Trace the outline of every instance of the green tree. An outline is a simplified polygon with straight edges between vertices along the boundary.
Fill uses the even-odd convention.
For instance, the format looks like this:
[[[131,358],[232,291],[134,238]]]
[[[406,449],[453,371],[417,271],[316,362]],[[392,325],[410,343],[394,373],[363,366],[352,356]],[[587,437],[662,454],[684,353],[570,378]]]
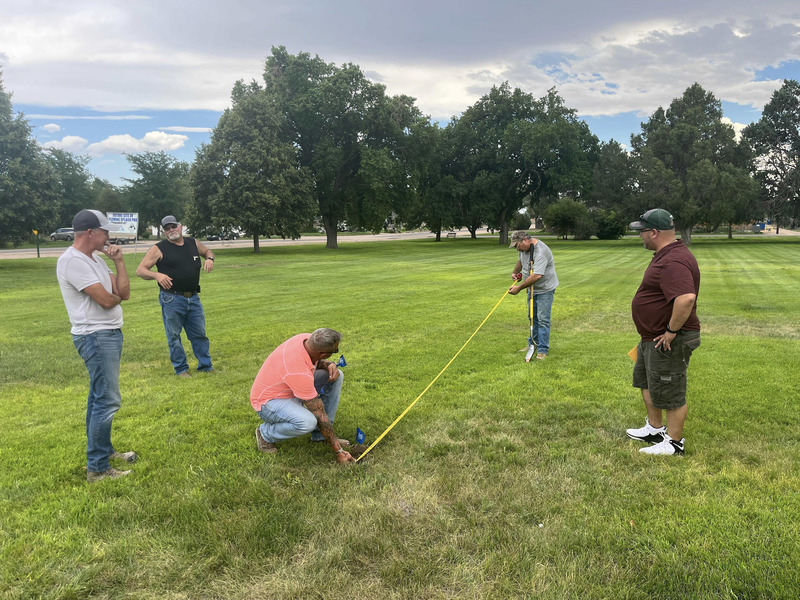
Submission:
[[[89,205],[102,212],[131,212],[125,200],[124,196],[118,187],[113,185],[104,179],[95,177],[90,184],[91,195],[92,199]]]
[[[132,169],[139,177],[135,179],[124,178],[129,184],[124,190],[125,198],[132,211],[138,213],[140,234],[149,226],[160,226],[161,219],[168,214],[175,215],[178,219],[182,219],[190,198],[189,173],[189,165],[161,151],[128,155],[127,159]]]
[[[57,218],[59,223],[70,223],[75,214],[86,208],[96,208],[92,203],[93,196],[90,181],[90,175],[86,170],[90,157],[75,155],[65,150],[52,148],[45,151],[44,156],[52,168],[57,178],[57,193],[59,201]]]
[[[583,203],[570,198],[562,198],[547,207],[545,214],[545,223],[555,233],[565,239],[571,234],[578,239],[589,239],[593,232],[594,226],[588,209]]]
[[[783,85],[773,93],[771,99],[764,107],[761,118],[743,130],[743,135],[751,144],[756,155],[756,173],[765,191],[768,213],[776,219],[777,224],[783,216],[800,216],[800,84],[795,80],[784,80]]]
[[[408,200],[409,190],[403,163],[406,131],[419,116],[411,98],[405,96],[387,97],[384,86],[370,82],[357,65],[348,64],[338,67],[306,53],[291,55],[282,47],[274,47],[265,64],[264,77],[267,94],[280,114],[285,115],[287,127],[284,139],[296,148],[299,164],[311,171],[323,226],[326,231],[328,248],[338,248],[337,235],[339,224],[346,221],[351,225],[379,231],[395,206]]]
[[[281,139],[280,132],[286,126],[267,95],[255,82],[248,85],[239,80],[232,90],[232,107],[225,110],[212,134],[210,143],[199,148],[191,174],[194,197],[187,215],[187,223],[198,232],[210,225],[217,229],[239,227],[253,236],[254,252],[260,252],[259,237],[275,235],[296,239],[305,225],[313,220],[317,208],[310,171],[305,167],[298,167],[294,147]]]
[[[598,159],[593,168],[591,192],[586,203],[590,207],[614,212],[621,216],[622,220],[626,225],[625,215],[638,214],[648,209],[641,204],[642,199],[638,191],[638,174],[636,161],[631,156],[618,142],[612,140],[607,143],[601,143],[598,152]]]
[[[674,217],[684,243],[690,244],[693,225],[718,219],[723,215],[732,215],[731,211],[722,208],[725,204],[735,202],[729,196],[730,187],[724,182],[718,186],[704,187],[703,181],[740,181],[749,174],[748,155],[737,144],[732,126],[722,122],[723,115],[720,102],[696,83],[687,89],[681,97],[674,100],[667,111],[659,107],[647,122],[641,124],[642,132],[632,137],[632,145],[640,166],[640,186],[643,194],[652,204],[670,211]]]
[[[21,114],[14,115],[10,92],[6,94],[0,70],[0,244],[12,243],[17,244],[32,237],[34,228],[42,232],[61,225],[57,220],[58,209],[57,178],[31,134],[30,126]]]
[[[500,230],[499,244],[508,244],[508,223],[527,198],[534,206],[544,196],[556,198],[562,195],[582,198],[591,187],[592,166],[596,160],[597,139],[590,132],[586,123],[578,119],[574,110],[567,108],[554,88],[538,100],[518,89],[512,90],[507,82],[494,88],[454,121],[456,142],[463,155],[460,181],[472,186],[471,192],[477,191],[483,203],[470,211],[472,215],[480,214]]]

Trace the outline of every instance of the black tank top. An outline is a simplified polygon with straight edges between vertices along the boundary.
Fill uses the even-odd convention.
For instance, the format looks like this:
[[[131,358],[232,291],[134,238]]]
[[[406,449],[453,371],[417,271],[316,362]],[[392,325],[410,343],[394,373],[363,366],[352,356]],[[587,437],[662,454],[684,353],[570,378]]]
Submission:
[[[162,254],[162,258],[157,261],[156,265],[158,272],[168,275],[173,281],[171,291],[180,292],[200,292],[199,280],[201,267],[201,259],[199,255],[195,239],[190,237],[183,237],[183,245],[177,245],[165,239],[157,244]]]

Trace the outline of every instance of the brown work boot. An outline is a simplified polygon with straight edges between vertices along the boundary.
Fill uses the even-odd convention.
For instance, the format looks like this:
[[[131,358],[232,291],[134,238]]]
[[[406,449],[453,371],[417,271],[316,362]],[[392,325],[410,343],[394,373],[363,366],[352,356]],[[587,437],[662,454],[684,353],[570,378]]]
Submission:
[[[106,470],[101,472],[87,471],[87,482],[91,484],[106,478],[114,479],[126,476],[132,473],[132,470],[120,471],[111,467]]]
[[[118,460],[123,460],[126,462],[131,463],[136,462],[138,457],[136,452],[132,451],[120,453],[116,451],[108,458]]]
[[[265,441],[262,436],[260,432],[260,426],[256,428],[256,434],[257,446],[259,450],[265,453],[269,453],[273,454],[279,452],[275,444]]]
[[[186,378],[190,378],[191,376],[188,371],[186,371],[176,374],[176,376]]]

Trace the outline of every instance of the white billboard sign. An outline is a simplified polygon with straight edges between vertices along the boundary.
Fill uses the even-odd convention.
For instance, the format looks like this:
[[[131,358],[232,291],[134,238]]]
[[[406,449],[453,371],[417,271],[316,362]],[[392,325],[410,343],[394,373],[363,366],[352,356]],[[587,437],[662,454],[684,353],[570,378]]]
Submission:
[[[130,213],[108,212],[107,217],[110,223],[116,224],[119,228],[119,232],[124,233],[128,233],[137,236],[138,230],[138,213]]]

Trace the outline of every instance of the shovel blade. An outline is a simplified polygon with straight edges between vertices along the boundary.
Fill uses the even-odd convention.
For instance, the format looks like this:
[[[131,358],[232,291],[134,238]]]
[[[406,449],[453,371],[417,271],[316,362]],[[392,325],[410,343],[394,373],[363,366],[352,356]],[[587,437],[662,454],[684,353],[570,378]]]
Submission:
[[[536,350],[536,346],[534,345],[530,345],[525,356],[525,360],[526,362],[530,362]]]

